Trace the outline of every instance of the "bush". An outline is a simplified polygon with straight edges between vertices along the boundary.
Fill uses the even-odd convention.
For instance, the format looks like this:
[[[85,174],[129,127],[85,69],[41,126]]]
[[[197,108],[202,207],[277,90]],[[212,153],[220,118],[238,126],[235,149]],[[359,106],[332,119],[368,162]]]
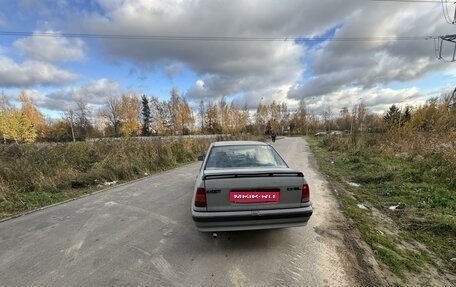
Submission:
[[[456,188],[456,178],[453,173],[456,169],[456,137],[450,133],[441,133],[406,132],[399,134],[395,133],[377,134],[363,134],[355,136],[327,136],[322,141],[323,146],[329,151],[343,152],[349,155],[345,162],[356,164],[363,159],[368,159],[373,160],[373,155],[379,154],[390,158],[393,160],[397,158],[407,161],[413,167],[407,172],[413,181],[441,182],[451,188]]]
[[[56,193],[62,193],[94,187],[107,181],[112,181],[116,180],[125,181],[136,179],[145,175],[171,168],[196,160],[197,156],[205,152],[211,142],[211,139],[189,139],[166,141],[131,139],[102,140],[95,142],[77,142],[52,144],[0,145],[0,217],[40,205],[38,199],[41,193],[46,198],[42,204],[49,204],[49,200],[61,200],[67,197],[52,194]],[[34,203],[27,203],[30,198]]]

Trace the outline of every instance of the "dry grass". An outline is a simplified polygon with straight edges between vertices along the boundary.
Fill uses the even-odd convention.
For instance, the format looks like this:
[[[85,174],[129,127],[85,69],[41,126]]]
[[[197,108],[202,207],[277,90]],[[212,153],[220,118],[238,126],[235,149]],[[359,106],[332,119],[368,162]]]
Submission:
[[[449,259],[456,257],[456,172],[456,149],[454,133],[408,133],[364,134],[354,138],[350,136],[330,137],[322,139],[310,139],[311,146],[317,157],[322,170],[335,185],[342,186],[353,195],[352,199],[340,194],[345,211],[356,223],[366,242],[370,244],[378,258],[382,262],[393,272],[404,279],[406,273],[426,275],[427,264],[433,264],[444,276],[456,272],[455,265]],[[389,229],[393,226],[386,226],[367,211],[361,209],[356,205],[360,203],[372,207],[388,218],[400,232],[380,236],[372,231]],[[400,204],[404,207],[400,210],[392,211],[388,207]],[[358,187],[351,186],[347,181],[359,183]],[[404,264],[404,259],[412,265]],[[389,237],[386,242],[382,237]]]
[[[187,139],[163,141],[153,141],[133,139],[111,140],[103,140],[95,142],[84,142],[18,145],[0,145],[0,218],[57,202],[100,188],[106,182],[118,181],[123,182],[128,181],[194,161],[205,151],[213,139]],[[234,137],[228,139],[237,139],[241,137]]]

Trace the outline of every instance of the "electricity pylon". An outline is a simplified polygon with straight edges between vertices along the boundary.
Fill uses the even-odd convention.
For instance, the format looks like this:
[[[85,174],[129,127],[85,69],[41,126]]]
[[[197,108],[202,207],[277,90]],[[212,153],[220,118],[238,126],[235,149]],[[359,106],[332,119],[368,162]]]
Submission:
[[[437,40],[436,45],[436,55],[439,60],[442,60],[451,62],[455,62],[456,60],[456,34],[452,34],[454,35],[449,35],[439,36],[438,39],[433,39]],[[443,47],[445,42],[448,42],[452,44],[449,44],[454,46],[453,48],[452,55],[449,59],[444,57],[443,54]]]

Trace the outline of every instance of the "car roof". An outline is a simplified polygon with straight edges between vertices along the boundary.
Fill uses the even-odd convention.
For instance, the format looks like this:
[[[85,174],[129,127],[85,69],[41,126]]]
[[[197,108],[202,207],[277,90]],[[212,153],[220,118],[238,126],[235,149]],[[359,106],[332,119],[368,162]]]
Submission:
[[[217,147],[218,146],[231,146],[248,145],[253,145],[264,146],[268,146],[268,144],[263,142],[255,141],[222,141],[218,142],[215,142],[214,141],[213,146]]]

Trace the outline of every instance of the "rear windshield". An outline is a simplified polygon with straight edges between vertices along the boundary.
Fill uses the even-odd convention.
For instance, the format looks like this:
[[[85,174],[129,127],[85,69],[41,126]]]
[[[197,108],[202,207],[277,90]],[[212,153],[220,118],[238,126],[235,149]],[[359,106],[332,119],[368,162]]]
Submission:
[[[280,167],[278,168],[287,167],[286,163],[283,160],[273,148],[269,146],[249,145],[242,145],[238,146],[223,146],[213,147],[210,152],[205,169],[244,168],[259,168],[264,167],[273,168]]]

